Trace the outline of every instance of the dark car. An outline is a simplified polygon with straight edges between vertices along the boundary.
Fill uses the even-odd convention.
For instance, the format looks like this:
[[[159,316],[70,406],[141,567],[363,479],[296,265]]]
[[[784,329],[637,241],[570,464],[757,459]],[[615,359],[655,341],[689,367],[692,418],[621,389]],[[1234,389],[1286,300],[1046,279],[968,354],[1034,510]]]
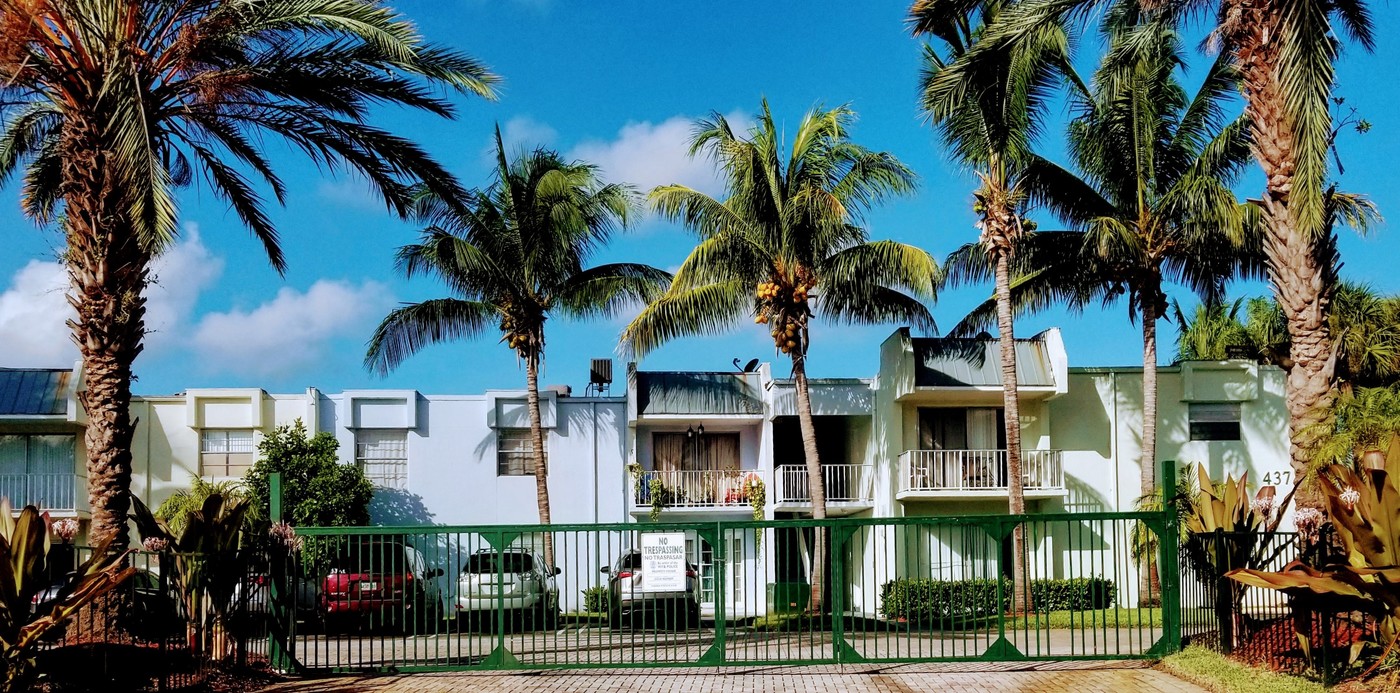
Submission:
[[[140,617],[131,620],[129,627],[135,636],[149,640],[158,640],[182,632],[184,627],[184,607],[173,584],[167,584],[162,587],[160,574],[148,569],[137,569],[132,576],[117,588],[131,596],[133,612]],[[34,596],[31,601],[33,618],[50,613],[65,585],[76,577],[76,573],[71,573],[62,580],[56,582]]]
[[[422,553],[412,546],[400,541],[377,539],[357,542],[345,547],[332,559],[331,569],[324,579],[319,601],[328,626],[363,626],[390,625],[403,627],[432,628],[435,620],[442,618],[441,592],[435,580],[444,574],[440,568],[428,568]]]
[[[699,570],[696,565],[686,562],[685,591],[648,591],[642,564],[642,555],[639,550],[633,549],[622,554],[612,567],[601,568],[602,572],[609,574],[609,626],[615,629],[623,625],[634,626],[642,616],[651,616],[654,623],[659,626],[675,625],[688,627],[698,625],[701,617],[700,605]]]

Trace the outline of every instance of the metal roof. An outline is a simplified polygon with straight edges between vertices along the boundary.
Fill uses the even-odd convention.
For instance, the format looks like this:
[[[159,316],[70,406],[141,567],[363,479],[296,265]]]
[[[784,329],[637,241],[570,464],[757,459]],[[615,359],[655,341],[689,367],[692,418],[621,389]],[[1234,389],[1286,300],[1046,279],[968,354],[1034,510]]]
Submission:
[[[639,415],[691,415],[704,414],[723,415],[727,414],[754,415],[764,413],[758,373],[670,372],[636,372],[637,411]]]
[[[998,340],[989,339],[914,338],[913,342],[915,361],[915,385],[922,387],[1002,386],[1000,351]],[[1019,387],[1051,387],[1055,386],[1052,362],[1044,338],[1016,339],[1017,377]]]
[[[71,370],[61,369],[20,369],[0,368],[0,416],[62,416],[68,412],[67,394],[73,374]]]

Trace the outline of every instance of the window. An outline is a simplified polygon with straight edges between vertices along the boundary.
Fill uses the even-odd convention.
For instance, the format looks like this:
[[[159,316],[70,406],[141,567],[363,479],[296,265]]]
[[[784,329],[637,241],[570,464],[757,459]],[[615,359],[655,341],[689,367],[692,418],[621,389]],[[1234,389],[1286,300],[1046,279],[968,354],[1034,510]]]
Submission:
[[[1241,408],[1239,403],[1191,403],[1189,407],[1189,432],[1191,441],[1238,441],[1241,437]]]
[[[356,432],[356,462],[370,481],[375,485],[383,488],[400,489],[407,489],[407,430],[361,430]]]
[[[653,434],[653,469],[660,471],[696,471],[737,470],[741,467],[740,450],[740,435],[736,432],[658,432]]]
[[[44,509],[73,510],[76,506],[75,437],[71,435],[0,435],[0,497],[7,497],[16,509],[30,503]]]
[[[206,429],[201,432],[201,475],[208,477],[241,477],[251,468],[255,460],[255,449],[254,434],[252,430],[234,430]]]
[[[503,428],[497,430],[498,476],[513,476],[534,475],[535,469],[533,447],[531,430],[527,428]],[[548,458],[546,445],[546,464]]]

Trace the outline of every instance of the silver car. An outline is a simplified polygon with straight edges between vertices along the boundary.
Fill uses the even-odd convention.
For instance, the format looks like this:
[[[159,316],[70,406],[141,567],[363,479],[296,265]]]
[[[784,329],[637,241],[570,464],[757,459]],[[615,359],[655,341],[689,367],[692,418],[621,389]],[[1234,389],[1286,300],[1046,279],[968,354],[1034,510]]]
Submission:
[[[601,568],[602,572],[609,574],[609,605],[608,622],[610,627],[615,629],[625,625],[634,626],[642,615],[651,615],[657,626],[697,627],[701,620],[699,570],[694,564],[686,562],[685,591],[648,591],[640,551],[633,549],[621,554],[614,566]]]
[[[462,569],[458,584],[457,614],[465,618],[482,617],[502,608],[515,616],[511,621],[517,624],[527,619],[536,626],[552,628],[557,624],[560,605],[557,577],[562,572],[559,568],[548,565],[540,554],[526,550],[510,549],[503,551],[482,549],[469,556]]]

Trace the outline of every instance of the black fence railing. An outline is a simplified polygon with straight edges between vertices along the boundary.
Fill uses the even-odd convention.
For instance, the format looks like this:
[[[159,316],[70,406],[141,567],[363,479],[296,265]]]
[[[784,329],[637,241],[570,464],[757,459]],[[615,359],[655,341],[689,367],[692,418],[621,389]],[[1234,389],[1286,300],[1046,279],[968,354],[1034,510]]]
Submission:
[[[1279,591],[1248,586],[1226,577],[1230,571],[1243,568],[1276,572],[1298,559],[1315,566],[1338,558],[1335,539],[1325,529],[1319,538],[1308,542],[1295,532],[1223,532],[1190,535],[1181,545],[1182,643],[1203,646],[1247,662],[1287,673],[1317,677],[1327,683],[1339,679],[1350,663],[1349,651],[1353,643],[1372,635],[1375,625],[1360,614],[1329,609],[1319,600],[1294,599]]]
[[[265,551],[245,549],[239,562],[245,569],[230,579],[217,604],[208,589],[182,590],[173,552],[137,552],[128,559],[136,572],[109,596],[84,609],[44,636],[38,662],[49,691],[129,690],[170,691],[202,687],[218,667],[258,667],[267,660],[269,610],[267,560]],[[36,614],[57,595],[68,574],[91,555],[90,547],[55,545],[50,556],[53,586],[36,596],[31,607]]]

